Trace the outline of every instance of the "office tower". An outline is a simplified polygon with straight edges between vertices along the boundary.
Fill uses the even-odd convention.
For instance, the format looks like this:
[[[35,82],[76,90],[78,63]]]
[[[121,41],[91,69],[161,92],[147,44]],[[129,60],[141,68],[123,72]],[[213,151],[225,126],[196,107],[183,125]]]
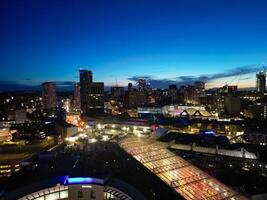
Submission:
[[[231,95],[227,95],[229,96],[226,96],[224,100],[224,104],[225,112],[230,115],[234,115],[235,116],[240,114],[241,106],[241,102],[240,97]]]
[[[92,71],[87,70],[83,69],[81,69],[79,70],[80,76],[80,82],[82,89],[85,83],[86,86],[86,84],[91,83],[93,82]]]
[[[259,119],[265,119],[266,121],[267,117],[267,103],[265,102],[259,102],[255,103],[249,106],[249,107],[246,111],[245,109],[245,114],[247,117]]]
[[[146,80],[144,79],[139,79],[138,81],[139,91],[142,92],[146,91]]]
[[[169,90],[177,90],[177,86],[175,84],[171,84],[170,86],[169,84]]]
[[[261,71],[256,74],[257,82],[257,91],[260,93],[264,94],[266,85],[266,75],[265,71]]]
[[[137,108],[139,106],[144,106],[146,102],[146,94],[144,92],[140,92],[137,90],[132,90],[130,93],[129,91],[126,99],[126,104],[128,108]]]
[[[104,112],[104,83],[102,82],[93,82],[93,79],[92,72],[84,69],[79,70],[80,76],[80,91],[81,107],[82,115],[84,116],[88,116],[91,114],[99,114]]]
[[[170,86],[169,84],[169,92],[168,90],[169,94],[170,98],[171,98],[171,102],[169,103],[173,104],[178,102],[178,95],[177,86],[175,84],[171,84]]]
[[[198,90],[194,87],[196,86],[192,86],[191,85],[187,86],[184,90],[184,101],[187,103],[194,104],[198,104],[198,95],[199,97]]]
[[[80,94],[81,110],[83,114],[86,114],[89,110],[89,96],[88,92],[90,83],[92,83],[92,72],[84,69],[80,69],[79,71],[80,77]]]
[[[111,95],[113,98],[117,98],[123,96],[124,94],[124,87],[117,86],[113,86],[112,88],[111,86]]]
[[[81,106],[80,91],[80,83],[76,83],[74,86],[74,105],[75,109],[78,109],[79,110]]]
[[[42,94],[43,108],[46,109],[51,109],[56,107],[56,84],[53,82],[46,82],[42,84]]]
[[[205,90],[205,83],[201,81],[196,81],[194,84],[196,90],[201,91]]]

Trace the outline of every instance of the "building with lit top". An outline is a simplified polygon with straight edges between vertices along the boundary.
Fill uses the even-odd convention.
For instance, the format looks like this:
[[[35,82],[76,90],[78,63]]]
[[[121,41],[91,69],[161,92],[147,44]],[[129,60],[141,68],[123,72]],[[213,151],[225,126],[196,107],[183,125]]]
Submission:
[[[257,73],[256,76],[257,80],[256,84],[257,90],[258,92],[264,94],[264,93],[266,89],[266,75],[265,71],[261,71]]]

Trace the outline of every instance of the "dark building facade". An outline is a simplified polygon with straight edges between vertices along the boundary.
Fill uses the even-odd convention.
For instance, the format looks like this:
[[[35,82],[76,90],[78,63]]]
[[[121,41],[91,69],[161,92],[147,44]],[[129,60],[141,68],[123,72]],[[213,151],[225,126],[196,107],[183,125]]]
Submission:
[[[122,97],[124,94],[124,87],[117,86],[113,86],[112,88],[111,86],[111,96],[116,99]]]
[[[104,83],[102,82],[93,82],[93,76],[91,71],[83,69],[79,70],[80,76],[80,91],[81,107],[81,111],[83,116],[90,116],[90,114],[100,114],[104,112]]]
[[[76,109],[80,110],[81,106],[80,91],[80,83],[76,83],[74,86],[74,105],[75,109]]]
[[[53,82],[46,82],[42,84],[42,94],[43,108],[46,109],[52,109],[56,107],[56,84]]]

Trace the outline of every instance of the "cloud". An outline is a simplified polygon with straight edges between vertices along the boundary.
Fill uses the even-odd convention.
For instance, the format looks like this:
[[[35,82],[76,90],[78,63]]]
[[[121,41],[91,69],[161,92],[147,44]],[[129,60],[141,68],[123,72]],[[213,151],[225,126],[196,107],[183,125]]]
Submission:
[[[195,82],[196,81],[203,81],[207,83],[217,79],[226,78],[237,76],[248,75],[246,74],[254,73],[262,69],[263,68],[256,65],[245,65],[247,66],[237,67],[235,68],[224,72],[211,74],[204,74],[197,76],[180,76],[173,78],[156,79],[152,76],[133,76],[128,78],[129,81],[133,81],[134,83],[138,83],[138,79],[143,78],[147,80],[152,86],[153,87],[165,88],[169,85],[171,84],[175,84],[179,86],[182,85],[189,85]],[[242,79],[240,80],[244,80],[246,79]]]
[[[21,84],[16,82],[10,81],[0,81],[0,91],[5,91],[3,92],[8,91],[40,91],[41,87],[38,85],[29,85]]]
[[[73,87],[76,82],[70,81],[57,81],[56,84],[57,86],[62,87],[72,86]]]
[[[31,78],[25,78],[21,80],[25,81],[33,81],[33,79]]]
[[[41,91],[41,84],[34,84],[32,85],[19,83],[15,81],[0,81],[0,91],[4,92],[9,91]],[[74,83],[76,82],[70,81],[56,81],[57,91],[72,91],[74,87]]]

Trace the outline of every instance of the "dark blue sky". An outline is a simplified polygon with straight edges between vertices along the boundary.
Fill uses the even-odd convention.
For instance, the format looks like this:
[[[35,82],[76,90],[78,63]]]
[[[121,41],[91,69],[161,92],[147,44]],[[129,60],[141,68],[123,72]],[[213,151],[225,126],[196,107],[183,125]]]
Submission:
[[[119,85],[126,85],[128,81],[133,81],[140,77],[146,77],[155,86],[164,86],[173,82],[180,84],[188,83],[200,79],[207,81],[209,87],[218,87],[227,82],[235,84],[238,82],[240,87],[255,87],[255,72],[260,69],[260,65],[265,64],[267,59],[267,1],[263,0],[166,0],[159,1],[155,0],[97,0],[93,1],[87,0],[0,0],[0,65],[1,69],[0,80],[0,90],[11,88],[30,88],[45,81],[57,81],[62,85],[67,86],[78,79],[78,69],[82,67],[92,70],[96,81],[104,81],[106,85],[114,85],[117,78]]]

